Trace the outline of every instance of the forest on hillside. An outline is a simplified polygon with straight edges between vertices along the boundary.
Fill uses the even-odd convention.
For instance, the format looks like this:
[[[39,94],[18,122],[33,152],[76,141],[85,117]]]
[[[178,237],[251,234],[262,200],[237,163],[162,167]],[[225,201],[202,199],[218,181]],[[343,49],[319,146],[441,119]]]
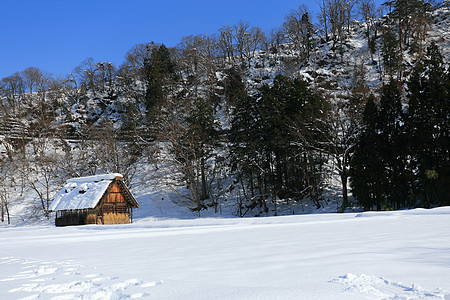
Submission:
[[[302,6],[288,13],[281,27],[268,32],[242,21],[233,26],[222,26],[217,33],[183,37],[177,47],[168,48],[162,43],[137,44],[125,54],[125,62],[119,66],[87,58],[62,79],[31,66],[0,80],[0,197],[2,222],[8,222],[10,208],[31,197],[34,204],[33,215],[49,216],[48,208],[55,193],[67,178],[114,172],[122,173],[128,184],[133,183],[137,169],[146,164],[158,169],[170,164],[176,171],[177,178],[186,188],[180,196],[187,200],[188,208],[194,211],[217,209],[219,200],[233,192],[237,202],[236,216],[254,216],[277,213],[277,205],[311,201],[318,208],[324,205],[323,191],[334,171],[340,176],[342,201],[338,210],[342,212],[356,204],[366,210],[383,210],[450,205],[450,125],[450,78],[448,60],[450,9],[448,1],[392,0],[377,8],[371,0],[321,0],[319,19],[315,23],[308,9]]]

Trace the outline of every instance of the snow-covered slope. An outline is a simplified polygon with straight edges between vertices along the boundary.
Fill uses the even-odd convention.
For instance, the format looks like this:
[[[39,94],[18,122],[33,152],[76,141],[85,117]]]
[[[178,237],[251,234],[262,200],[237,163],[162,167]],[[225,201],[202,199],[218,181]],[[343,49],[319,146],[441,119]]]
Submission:
[[[410,211],[351,214],[330,214],[263,218],[227,219],[170,220],[154,222],[140,221],[134,224],[103,226],[94,225],[62,228],[40,227],[0,228],[0,299],[123,299],[128,298],[165,299],[450,299],[450,207],[429,210],[418,209]]]
[[[298,51],[294,50],[292,45],[288,44],[281,45],[279,52],[275,54],[260,52],[249,63],[249,67],[246,72],[248,86],[253,87],[258,87],[265,83],[269,83],[278,74],[282,73],[287,75],[300,77],[326,94],[345,98],[352,86],[356,70],[363,73],[365,83],[374,93],[385,82],[389,81],[389,75],[384,73],[382,46],[382,34],[378,32],[376,42],[376,51],[371,56],[366,35],[367,24],[353,20],[350,32],[343,46],[343,52],[332,50],[333,41],[324,42],[323,37],[319,35],[314,37],[314,42],[317,46],[310,56],[308,61],[303,61],[299,59]],[[433,42],[437,44],[446,62],[449,63],[450,55],[450,40],[449,36],[450,20],[450,11],[449,2],[434,9],[430,14],[431,21],[423,44],[425,48]],[[402,55],[405,74],[409,72],[418,58],[418,54],[412,54],[407,50]],[[386,21],[379,19],[374,21],[380,26]]]
[[[374,93],[388,77],[381,74],[379,68],[382,64],[381,47],[381,34],[378,35],[377,43],[378,47],[372,61],[365,35],[365,24],[353,21],[350,35],[344,46],[342,55],[331,50],[332,42],[326,43],[316,35],[317,47],[311,55],[309,61],[300,61],[297,51],[288,44],[281,45],[276,54],[269,51],[258,51],[253,59],[246,61],[244,70],[245,80],[251,92],[263,84],[270,84],[274,77],[281,73],[291,76],[302,77],[310,83],[314,89],[322,91],[332,101],[344,101],[348,95],[356,68],[363,67],[366,83]],[[191,218],[195,215],[187,207],[186,198],[180,197],[180,193],[187,193],[181,173],[173,168],[173,162],[167,159],[168,153],[158,156],[158,169],[142,159],[132,167],[139,173],[133,178],[132,191],[141,205],[141,209],[136,211],[137,219],[170,218]],[[116,129],[121,126],[124,108],[131,98],[120,92],[120,79],[115,84],[119,85],[113,97],[106,92],[99,93],[95,96],[90,92],[83,96],[83,100],[68,98],[70,105],[67,115],[60,112],[52,126],[61,127],[67,126],[77,128],[83,124],[92,122],[100,127],[105,119],[112,121],[110,125]],[[19,178],[28,172],[21,170],[11,176],[13,184],[4,184],[11,187],[3,197],[9,201],[12,224],[41,222],[48,223],[48,220],[29,220],[30,216],[41,218],[42,214],[38,194],[27,185],[19,187]],[[450,56],[450,42],[449,38],[450,18],[450,9],[447,1],[446,4],[432,12],[432,20],[425,44],[430,44],[432,40],[438,44],[448,64]],[[335,212],[339,206],[341,188],[336,176],[330,176],[326,189],[330,192],[324,195],[330,201],[318,212]],[[236,216],[238,194],[226,194],[221,195],[218,211],[219,216]],[[296,207],[287,204],[284,209],[280,203],[277,213],[272,209],[268,215],[309,213],[316,210],[310,203],[300,202]],[[18,135],[19,129],[35,123],[25,118],[22,122],[9,120],[3,129],[8,128],[0,136],[1,140],[6,133]],[[52,199],[62,187],[67,175],[65,173],[58,176],[51,175],[49,189]],[[211,79],[215,88],[220,90],[225,77],[222,69],[227,67],[222,66],[217,70],[215,81]],[[217,113],[223,129],[229,128],[230,117],[224,108]],[[405,52],[404,59],[405,70],[411,69],[415,58]],[[224,186],[234,179],[227,173],[222,179]],[[213,209],[201,212],[201,216],[211,216],[216,215]],[[38,182],[42,176],[38,173],[29,179],[34,183]],[[56,146],[52,154],[65,155]],[[142,82],[135,82],[135,88],[142,91]],[[6,156],[4,145],[0,145],[1,155]],[[67,146],[72,144],[68,139]],[[75,140],[72,146],[79,143]],[[80,150],[86,152],[90,150]]]

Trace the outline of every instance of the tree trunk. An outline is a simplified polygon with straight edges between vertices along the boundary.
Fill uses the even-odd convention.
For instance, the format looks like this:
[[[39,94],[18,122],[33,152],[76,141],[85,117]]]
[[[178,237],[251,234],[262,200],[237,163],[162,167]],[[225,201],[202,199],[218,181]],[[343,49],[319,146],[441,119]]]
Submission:
[[[282,191],[283,184],[282,171],[281,160],[279,156],[279,155],[276,154],[276,191],[273,196],[274,197]]]
[[[10,215],[8,205],[9,204],[5,203],[5,207],[7,215],[8,225],[10,225]]]
[[[348,190],[347,185],[348,177],[345,171],[339,172],[340,174],[341,182],[342,186],[342,190],[343,200],[342,205],[340,209],[341,212],[344,212],[347,207],[349,206],[348,195]]]
[[[205,166],[205,160],[202,156],[201,161],[201,199],[202,201],[205,200],[209,198],[207,191],[206,181]]]

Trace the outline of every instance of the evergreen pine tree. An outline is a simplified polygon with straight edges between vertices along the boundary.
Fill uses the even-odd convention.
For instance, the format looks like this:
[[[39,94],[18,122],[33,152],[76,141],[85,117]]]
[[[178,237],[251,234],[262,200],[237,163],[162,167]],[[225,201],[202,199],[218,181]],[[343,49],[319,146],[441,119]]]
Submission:
[[[141,155],[144,145],[145,137],[141,127],[142,122],[141,115],[138,109],[134,103],[128,103],[125,108],[125,112],[123,115],[123,122],[120,130],[122,136],[128,144],[128,147],[133,155],[137,157]]]
[[[399,46],[397,38],[394,32],[392,32],[391,28],[385,28],[382,34],[382,49],[381,49],[385,71],[392,78],[398,70],[402,62],[401,59],[401,53],[399,50]]]
[[[176,78],[175,73],[175,65],[170,56],[169,50],[163,44],[158,48],[153,48],[150,57],[144,60],[144,75],[146,87],[145,104],[149,120],[154,120],[156,117],[160,108],[163,104],[166,96],[168,95],[167,89],[170,83]]]
[[[234,67],[231,68],[224,71],[226,76],[224,80],[224,95],[226,104],[229,109],[235,105],[239,105],[238,102],[245,99],[247,96],[247,92],[246,87],[243,81],[242,82],[242,77],[239,71]]]
[[[406,150],[404,142],[404,136],[403,116],[401,100],[401,95],[399,85],[396,81],[392,80],[387,85],[383,86],[380,101],[379,126],[379,139],[380,145],[379,152],[380,162],[382,165],[382,183],[384,187],[384,204],[388,209],[402,208],[406,205],[405,201],[408,193],[406,166]]]
[[[230,141],[231,168],[232,172],[236,174],[238,179],[242,184],[244,198],[251,202],[249,208],[253,208],[259,204],[264,210],[268,209],[262,197],[265,193],[263,190],[264,182],[263,178],[264,173],[261,168],[264,155],[263,153],[264,147],[264,133],[261,124],[261,117],[259,113],[258,102],[257,98],[248,96],[243,84],[240,76],[235,78],[238,90],[231,92],[237,97],[232,97],[235,103],[231,122]],[[244,214],[239,208],[241,216]]]
[[[406,167],[406,154],[404,144],[403,119],[400,90],[396,81],[391,80],[389,84],[382,87],[379,110],[376,109],[373,96],[369,99],[366,105],[363,118],[364,129],[359,139],[352,162],[351,175],[351,184],[354,195],[365,209],[372,209],[374,204],[377,210],[399,208],[404,207],[408,191]]]
[[[310,90],[305,82],[297,79],[292,80],[283,76],[277,76],[274,81],[273,86],[263,86],[256,97],[246,97],[237,102],[232,123],[231,144],[235,169],[243,180],[247,181],[253,201],[251,208],[259,205],[267,211],[265,199],[284,199],[290,197],[302,198],[307,194],[316,201],[316,205],[320,207],[319,201],[320,187],[322,179],[320,170],[323,164],[318,145],[323,139],[322,134],[327,132],[322,121],[327,110],[324,100]]]
[[[443,59],[437,46],[433,43],[427,50],[427,58],[416,66],[408,84],[409,92],[409,108],[407,118],[407,124],[411,157],[409,169],[417,175],[417,179],[414,183],[415,196],[419,201],[419,205],[427,207],[438,205],[450,205],[448,181],[450,183],[450,157],[449,153],[450,145],[450,128],[449,124],[450,112],[449,77],[449,72],[445,70]]]
[[[380,142],[378,136],[378,127],[379,113],[374,95],[370,95],[366,103],[363,115],[363,130],[356,145],[354,154],[351,161],[350,176],[350,183],[353,194],[365,210],[371,210],[375,206],[381,210],[381,195],[382,191],[381,178],[381,173],[379,159]]]

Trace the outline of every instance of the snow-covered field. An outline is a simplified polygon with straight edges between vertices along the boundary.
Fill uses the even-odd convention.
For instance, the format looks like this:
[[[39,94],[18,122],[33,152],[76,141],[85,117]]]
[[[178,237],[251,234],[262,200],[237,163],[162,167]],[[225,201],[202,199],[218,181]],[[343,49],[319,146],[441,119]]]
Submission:
[[[0,228],[0,299],[111,299],[134,298],[163,299],[450,299],[450,207],[427,210],[420,209],[408,211],[375,213],[321,214],[260,218],[231,219],[157,220],[142,219],[131,225],[85,226],[58,228],[47,226]]]

